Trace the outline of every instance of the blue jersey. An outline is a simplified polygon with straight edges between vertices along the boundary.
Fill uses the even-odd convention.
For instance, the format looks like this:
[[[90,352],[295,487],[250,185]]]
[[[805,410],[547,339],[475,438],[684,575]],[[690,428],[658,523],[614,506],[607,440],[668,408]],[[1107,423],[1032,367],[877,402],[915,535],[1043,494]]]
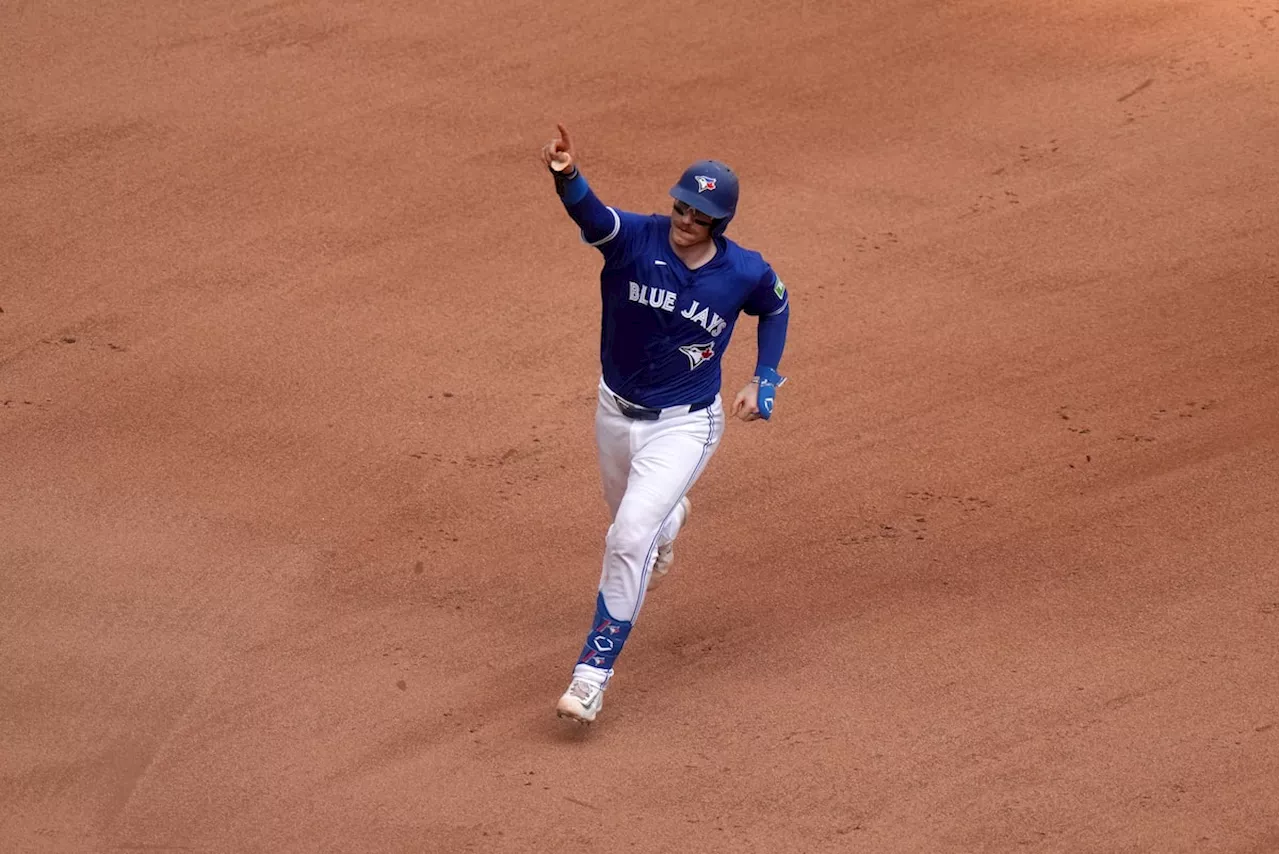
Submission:
[[[788,297],[783,283],[759,253],[745,249],[721,236],[715,238],[716,255],[696,271],[688,269],[669,244],[670,217],[661,215],[643,215],[606,208],[613,218],[613,232],[591,243],[605,256],[601,274],[602,326],[600,355],[604,382],[617,394],[635,404],[659,408],[710,400],[721,390],[721,361],[740,312],[767,318],[787,311]]]

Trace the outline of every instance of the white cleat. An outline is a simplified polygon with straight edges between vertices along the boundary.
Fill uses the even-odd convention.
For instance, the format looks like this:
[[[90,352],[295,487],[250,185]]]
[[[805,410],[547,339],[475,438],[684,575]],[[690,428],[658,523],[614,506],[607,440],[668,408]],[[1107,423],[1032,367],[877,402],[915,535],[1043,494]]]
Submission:
[[[646,591],[652,591],[659,585],[670,569],[674,559],[674,542],[669,542],[658,547],[652,571],[646,587]],[[691,501],[686,497],[681,499],[680,506],[683,512],[683,518],[680,528],[687,524],[691,509]]]
[[[594,721],[602,707],[604,688],[596,683],[580,678],[574,678],[568,689],[560,698],[556,706],[557,717],[570,718],[584,724],[589,724]]]

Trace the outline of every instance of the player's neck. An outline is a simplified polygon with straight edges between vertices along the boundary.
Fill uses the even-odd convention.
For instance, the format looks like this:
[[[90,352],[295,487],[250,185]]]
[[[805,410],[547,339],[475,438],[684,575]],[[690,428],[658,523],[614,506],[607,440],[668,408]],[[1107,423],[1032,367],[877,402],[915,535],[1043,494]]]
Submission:
[[[717,249],[714,239],[709,239],[703,242],[686,247],[677,246],[669,240],[669,244],[676,255],[685,265],[689,270],[694,270],[706,265],[715,257]]]

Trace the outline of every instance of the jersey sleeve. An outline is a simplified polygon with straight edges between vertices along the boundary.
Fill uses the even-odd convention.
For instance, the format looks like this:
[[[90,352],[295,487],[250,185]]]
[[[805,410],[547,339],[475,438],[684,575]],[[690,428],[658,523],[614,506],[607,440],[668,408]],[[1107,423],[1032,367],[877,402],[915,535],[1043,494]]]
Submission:
[[[556,173],[556,189],[570,218],[578,225],[580,238],[583,242],[600,250],[608,263],[623,261],[636,251],[637,244],[642,243],[644,228],[650,218],[616,209],[602,203],[596,195],[581,172],[575,169],[571,178]]]
[[[785,286],[780,278],[768,264],[762,262],[763,268],[756,285],[749,294],[742,310],[749,315],[764,317],[780,314],[787,308],[789,297]]]
[[[620,263],[632,258],[641,245],[650,217],[609,207],[607,209],[613,218],[613,229],[603,237],[593,241],[588,240],[584,234],[582,240],[600,251],[607,263]]]

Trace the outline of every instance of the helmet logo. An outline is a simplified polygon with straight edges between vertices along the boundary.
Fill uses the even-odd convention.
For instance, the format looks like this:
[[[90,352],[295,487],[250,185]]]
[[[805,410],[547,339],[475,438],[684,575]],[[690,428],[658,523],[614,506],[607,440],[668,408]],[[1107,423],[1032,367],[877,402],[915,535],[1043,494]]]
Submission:
[[[696,174],[695,179],[698,185],[698,193],[700,194],[705,191],[714,191],[716,188],[716,178]]]

